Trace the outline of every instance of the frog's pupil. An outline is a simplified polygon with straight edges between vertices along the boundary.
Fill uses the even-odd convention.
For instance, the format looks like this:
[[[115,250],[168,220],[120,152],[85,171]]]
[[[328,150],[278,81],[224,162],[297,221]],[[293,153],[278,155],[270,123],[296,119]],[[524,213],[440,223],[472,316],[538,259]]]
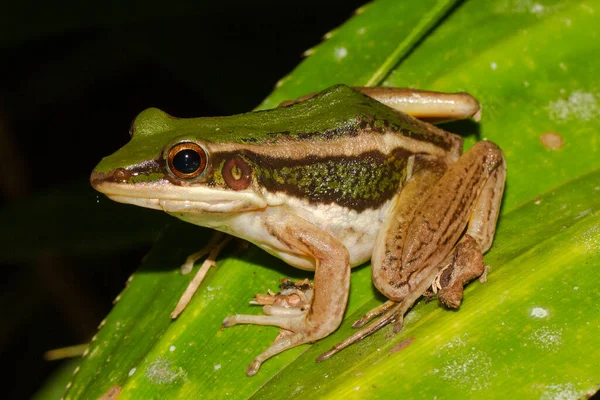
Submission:
[[[185,149],[178,152],[173,158],[172,162],[175,169],[181,173],[186,174],[190,174],[196,172],[200,167],[201,162],[201,158],[200,154],[196,151],[191,149]]]
[[[242,171],[240,167],[236,165],[231,168],[231,173],[233,178],[237,180],[241,179],[242,177]]]

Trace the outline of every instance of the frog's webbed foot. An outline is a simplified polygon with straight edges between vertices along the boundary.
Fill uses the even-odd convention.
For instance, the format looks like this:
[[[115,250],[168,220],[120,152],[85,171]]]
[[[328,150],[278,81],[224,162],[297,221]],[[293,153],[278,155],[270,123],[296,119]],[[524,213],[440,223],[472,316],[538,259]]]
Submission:
[[[184,275],[192,271],[195,261],[208,254],[208,257],[206,258],[196,274],[184,292],[171,314],[172,319],[177,318],[190,302],[194,294],[198,289],[205,276],[210,268],[216,265],[216,257],[229,242],[233,237],[217,231],[211,238],[207,246],[195,253],[187,257],[186,261],[181,267],[181,271]]]
[[[360,341],[366,337],[376,332],[395,320],[398,316],[398,310],[401,304],[391,301],[384,303],[387,311],[377,320],[365,328],[361,329],[335,345],[329,350],[323,353],[317,357],[316,361],[321,362],[327,360],[345,348]],[[366,318],[370,318],[363,322],[363,325],[379,313],[380,316],[381,306],[368,313],[362,318],[354,323],[352,327]]]

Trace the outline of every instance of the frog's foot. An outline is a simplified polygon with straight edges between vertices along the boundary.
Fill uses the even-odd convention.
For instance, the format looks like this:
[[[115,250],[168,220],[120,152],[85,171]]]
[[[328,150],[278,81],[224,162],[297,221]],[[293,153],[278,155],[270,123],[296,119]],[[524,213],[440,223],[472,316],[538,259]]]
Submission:
[[[246,373],[249,377],[255,375],[264,361],[273,356],[285,350],[304,343],[315,341],[327,335],[322,335],[309,324],[307,320],[307,310],[296,308],[288,308],[270,305],[264,305],[263,310],[266,315],[247,315],[239,314],[225,318],[222,325],[224,327],[230,327],[239,324],[267,325],[280,327],[281,329],[274,343],[262,353],[255,357],[246,370]]]
[[[217,265],[215,259],[229,241],[234,237],[217,232],[211,238],[207,246],[195,253],[189,256],[181,267],[182,274],[186,274],[190,272],[193,266],[195,261],[207,254],[209,255],[204,261],[200,268],[184,292],[171,314],[172,319],[176,319],[188,305],[210,268]]]
[[[483,276],[486,270],[483,261],[483,256],[479,244],[470,235],[466,234],[447,259],[447,263],[435,278],[432,286],[434,293],[436,293],[441,303],[450,308],[459,308],[463,297],[463,287],[473,279]]]
[[[360,341],[366,337],[376,332],[392,322],[394,322],[399,315],[398,311],[402,303],[397,303],[390,301],[383,304],[385,305],[390,303],[390,305],[382,316],[370,325],[356,332],[347,338],[333,346],[330,350],[319,355],[315,361],[320,362],[327,360],[345,348]],[[371,313],[370,311],[364,317],[354,323],[361,321]],[[399,316],[402,320],[402,315]],[[374,317],[375,316],[371,316],[370,319]],[[377,310],[377,308],[371,311]]]
[[[267,294],[257,294],[251,304],[262,305],[263,315],[236,315],[228,317],[223,321],[223,327],[228,327],[238,324],[274,325],[282,328],[272,346],[254,359],[247,370],[247,375],[251,376],[255,374],[266,359],[286,349],[311,340],[307,340],[311,333],[307,332],[306,315],[310,307],[313,291],[313,285],[306,279],[302,281],[294,282],[283,278],[280,285],[280,291],[276,294],[269,290]]]

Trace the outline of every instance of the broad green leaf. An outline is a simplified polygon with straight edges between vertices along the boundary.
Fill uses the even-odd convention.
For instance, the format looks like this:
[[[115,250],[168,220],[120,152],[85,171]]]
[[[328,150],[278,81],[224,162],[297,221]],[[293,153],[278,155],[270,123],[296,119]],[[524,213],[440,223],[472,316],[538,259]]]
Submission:
[[[262,106],[269,106],[334,83],[412,86],[438,90],[467,90],[481,99],[484,109],[482,124],[448,124],[448,129],[469,135],[468,143],[485,138],[495,141],[505,150],[509,170],[505,201],[493,249],[485,257],[491,268],[487,284],[473,283],[468,287],[464,304],[457,312],[445,310],[435,302],[420,303],[408,314],[405,329],[393,336],[390,326],[321,364],[313,363],[316,356],[351,333],[350,322],[382,301],[370,282],[370,269],[365,266],[353,272],[350,302],[343,325],[333,335],[317,343],[290,350],[266,362],[257,375],[249,379],[244,373],[246,365],[275,339],[277,328],[241,326],[221,330],[222,318],[233,313],[260,311],[247,305],[253,293],[276,289],[279,277],[299,279],[307,275],[254,248],[230,248],[208,276],[187,310],[173,323],[168,316],[191,277],[182,277],[176,268],[188,254],[202,246],[208,231],[174,221],[122,294],[90,346],[65,398],[97,398],[111,390],[120,390],[120,400],[135,398],[296,398],[316,395],[323,398],[389,398],[394,395],[411,398],[503,398],[508,393],[517,398],[580,398],[597,390],[600,376],[595,360],[600,356],[599,275],[594,271],[600,264],[600,166],[596,127],[600,123],[599,89],[595,83],[600,59],[596,38],[600,1],[467,1],[452,9],[453,2],[429,2],[423,6],[407,7],[404,2],[374,1],[320,45]],[[559,134],[565,144],[553,150],[542,144],[540,136],[550,132]],[[335,51],[344,46],[347,54],[335,65]]]
[[[445,17],[445,15],[459,0],[431,0],[416,2],[399,2],[395,0],[382,0],[366,5],[356,11],[356,16],[337,29],[331,31],[324,36],[328,39],[304,53],[309,57],[289,75],[279,81],[278,88],[258,107],[262,109],[275,107],[283,101],[296,98],[311,92],[318,91],[338,83],[344,83],[356,86],[377,86],[429,31],[436,24]]]
[[[383,83],[387,86],[408,86],[445,91],[468,91],[482,102],[483,116],[478,139],[486,138],[499,144],[507,158],[509,179],[504,204],[505,212],[549,189],[600,167],[600,146],[597,123],[600,119],[600,85],[597,77],[600,73],[600,41],[587,39],[597,36],[598,2],[574,1],[567,2],[556,0],[540,2],[506,1],[484,2],[467,2],[405,61]],[[563,137],[564,145],[558,152],[541,146],[540,138],[544,133],[556,133]],[[449,48],[448,43],[460,44]]]

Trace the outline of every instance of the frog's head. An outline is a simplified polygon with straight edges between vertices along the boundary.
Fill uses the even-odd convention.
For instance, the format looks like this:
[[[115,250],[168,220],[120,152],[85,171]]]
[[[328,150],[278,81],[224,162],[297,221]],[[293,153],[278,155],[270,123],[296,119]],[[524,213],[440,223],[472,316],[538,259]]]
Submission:
[[[130,142],[113,154],[103,159],[92,172],[91,181],[93,187],[115,201],[162,210],[172,213],[227,213],[266,208],[266,201],[259,188],[250,163],[237,149],[245,138],[233,134],[233,139],[241,142],[232,142],[231,135],[227,143],[222,143],[222,138],[230,130],[239,131],[240,117],[177,119],[157,109],[148,109],[140,114],[133,123]]]

